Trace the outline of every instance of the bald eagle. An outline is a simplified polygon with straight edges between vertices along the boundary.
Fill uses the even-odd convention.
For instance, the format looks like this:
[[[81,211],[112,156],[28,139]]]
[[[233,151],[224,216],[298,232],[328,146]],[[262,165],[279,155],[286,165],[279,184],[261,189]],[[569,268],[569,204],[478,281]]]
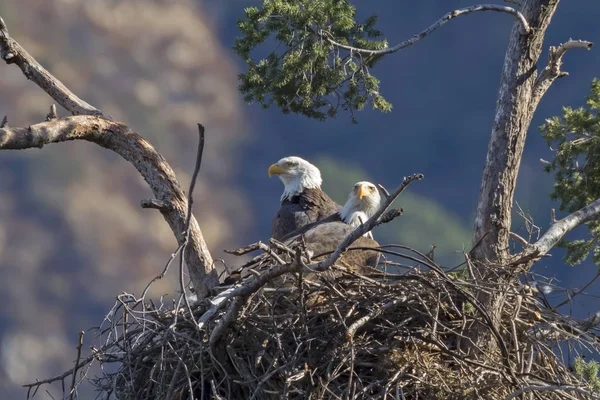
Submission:
[[[369,182],[363,181],[355,184],[346,202],[339,212],[325,219],[299,229],[287,236],[286,244],[290,245],[299,242],[303,236],[306,249],[318,260],[323,259],[335,250],[340,243],[358,226],[363,223],[375,213],[380,207],[381,197],[375,185]],[[365,267],[376,267],[379,260],[380,252],[369,250],[363,248],[378,248],[379,244],[374,240],[371,232],[367,232],[353,243],[341,260],[342,264],[357,272],[361,271]]]
[[[292,156],[283,158],[268,168],[268,176],[277,175],[284,184],[284,189],[281,199],[281,206],[274,218],[272,224],[272,237],[277,240],[281,240],[287,235],[297,229],[330,216],[340,210],[340,206],[331,199],[326,193],[321,190],[322,178],[318,167],[299,157]]]
[[[353,227],[356,227],[363,223],[375,213],[379,209],[381,200],[379,192],[373,183],[365,181],[361,181],[356,183],[351,191],[345,204],[336,212],[328,217],[301,227],[285,235],[280,241],[284,241],[304,233],[320,224],[331,222],[342,222]],[[368,232],[365,236],[373,239],[372,233]]]
[[[286,235],[282,241],[289,246],[295,246],[301,243],[303,237],[307,249],[314,261],[320,261],[329,256],[345,238],[358,226],[367,220],[379,209],[381,197],[375,186],[369,182],[357,182],[351,191],[345,204],[339,211],[327,218],[304,226]],[[363,272],[370,267],[376,267],[378,263],[380,252],[364,248],[378,248],[379,244],[374,240],[372,234],[368,232],[354,242],[340,260],[341,264],[356,272]],[[225,279],[224,284],[231,284],[249,275],[247,268],[256,271],[270,267],[272,263],[266,254],[260,254],[239,270],[232,273],[229,277]],[[325,276],[330,277],[340,276],[338,272],[326,271]],[[285,278],[279,281],[286,282]]]

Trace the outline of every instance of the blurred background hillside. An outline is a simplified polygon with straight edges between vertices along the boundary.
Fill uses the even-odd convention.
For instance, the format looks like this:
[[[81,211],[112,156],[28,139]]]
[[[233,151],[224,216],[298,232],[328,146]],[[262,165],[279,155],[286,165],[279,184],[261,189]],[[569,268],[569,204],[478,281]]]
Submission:
[[[352,183],[366,179],[393,188],[406,175],[422,171],[426,178],[398,201],[406,216],[374,232],[380,242],[409,244],[423,251],[436,243],[436,256],[448,265],[458,261],[463,250],[469,248],[473,218],[494,110],[498,83],[512,18],[498,13],[475,14],[451,22],[423,41],[379,63],[374,72],[382,81],[382,92],[395,106],[389,115],[368,111],[358,114],[359,124],[354,126],[345,114],[323,124],[242,103],[237,90],[237,73],[243,68],[230,49],[237,34],[235,23],[245,7],[257,1],[145,0],[7,0],[0,2],[0,12],[14,38],[79,96],[148,138],[172,165],[185,188],[188,184],[196,150],[196,122],[201,122],[208,128],[205,155],[195,198],[195,212],[214,256],[236,265],[220,251],[269,237],[272,214],[277,210],[282,184],[266,175],[267,166],[285,155],[299,155],[315,162],[324,173],[324,188],[337,202],[344,202]],[[0,398],[18,398],[25,395],[20,384],[59,373],[71,367],[78,332],[99,324],[119,292],[140,293],[149,279],[159,273],[176,244],[168,227],[158,212],[140,209],[139,201],[152,195],[133,167],[113,154],[88,143],[67,143],[21,152],[0,152]],[[544,173],[539,159],[552,157],[537,130],[545,118],[559,114],[561,105],[582,105],[593,77],[600,76],[600,50],[572,51],[564,58],[569,77],[556,82],[538,110],[530,132],[520,173],[516,199],[543,230],[550,223],[552,177]],[[474,4],[463,0],[404,2],[385,0],[370,4],[357,2],[360,15],[380,14],[379,26],[392,45],[411,36],[451,9]],[[0,64],[0,116],[7,114],[11,126],[23,126],[43,121],[52,100],[15,67]],[[600,3],[575,0],[562,2],[547,36],[546,47],[574,38],[599,42]],[[563,286],[575,286],[592,277],[598,269],[589,262],[573,268],[563,265],[559,250],[551,260],[540,263],[538,272],[557,276]],[[600,309],[596,296],[580,297],[579,314]],[[153,295],[175,295],[175,279],[158,282]],[[523,221],[515,217],[515,230]],[[598,286],[588,291],[599,295]]]

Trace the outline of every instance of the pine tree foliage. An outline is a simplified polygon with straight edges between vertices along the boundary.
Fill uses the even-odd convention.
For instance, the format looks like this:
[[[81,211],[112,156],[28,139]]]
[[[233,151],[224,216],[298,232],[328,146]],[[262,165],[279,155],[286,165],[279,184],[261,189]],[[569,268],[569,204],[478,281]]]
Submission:
[[[335,117],[339,109],[349,111],[353,122],[356,122],[355,111],[363,110],[368,103],[372,108],[385,112],[390,111],[392,106],[379,92],[379,80],[369,72],[379,57],[366,56],[340,48],[331,42],[363,49],[378,50],[387,48],[388,44],[375,27],[377,16],[368,17],[362,24],[355,20],[356,8],[346,0],[264,0],[261,7],[250,7],[245,9],[245,17],[237,23],[242,35],[235,41],[234,50],[248,64],[248,71],[240,75],[240,89],[247,102],[256,102],[267,108],[273,104],[281,109],[283,113],[296,113],[319,120]],[[260,52],[260,46],[266,43],[275,50],[257,61],[254,56]]]
[[[541,128],[542,134],[547,143],[553,147],[555,153],[552,162],[546,166],[547,172],[554,172],[556,180],[551,198],[560,202],[560,210],[571,213],[600,198],[600,114],[600,80],[596,79],[592,82],[591,92],[586,101],[586,107],[573,108],[569,107],[563,107],[563,115],[548,119]],[[560,245],[567,249],[566,261],[572,265],[583,262],[592,252],[594,262],[600,266],[600,219],[593,219],[586,224],[591,237],[569,241],[564,239]]]
[[[600,393],[600,377],[599,379],[600,364],[593,360],[586,362],[583,357],[576,357],[574,361],[573,368],[576,376],[586,382],[591,392],[596,393]]]

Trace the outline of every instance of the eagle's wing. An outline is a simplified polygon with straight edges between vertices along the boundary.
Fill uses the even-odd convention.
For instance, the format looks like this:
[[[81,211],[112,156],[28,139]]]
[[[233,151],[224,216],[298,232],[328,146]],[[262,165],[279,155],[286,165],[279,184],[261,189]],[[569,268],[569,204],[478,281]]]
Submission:
[[[312,223],[317,222],[338,212],[341,207],[336,203],[324,192],[320,189],[305,189],[304,191],[290,200],[284,201],[273,220],[272,227],[272,237],[278,240],[282,240],[296,230]]]
[[[310,251],[315,259],[324,258],[334,251],[337,247],[355,228],[340,221],[318,224],[313,228],[304,233],[304,239],[308,251]],[[360,237],[350,246],[342,258],[343,262],[351,268],[359,272],[366,266],[371,267],[376,267],[379,260],[380,252],[362,248],[379,248],[379,243],[372,239],[367,237]],[[294,239],[299,241],[299,238]]]

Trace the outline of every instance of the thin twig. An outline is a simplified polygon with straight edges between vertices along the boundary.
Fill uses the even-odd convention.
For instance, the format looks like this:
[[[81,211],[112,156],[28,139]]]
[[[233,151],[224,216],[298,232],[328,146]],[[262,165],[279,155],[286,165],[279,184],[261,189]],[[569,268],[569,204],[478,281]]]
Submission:
[[[75,392],[76,378],[78,368],[81,356],[81,351],[83,344],[84,331],[80,331],[79,336],[79,338],[77,348],[77,355],[72,373],[72,378],[71,385],[69,393],[69,399],[72,400],[74,399]]]

